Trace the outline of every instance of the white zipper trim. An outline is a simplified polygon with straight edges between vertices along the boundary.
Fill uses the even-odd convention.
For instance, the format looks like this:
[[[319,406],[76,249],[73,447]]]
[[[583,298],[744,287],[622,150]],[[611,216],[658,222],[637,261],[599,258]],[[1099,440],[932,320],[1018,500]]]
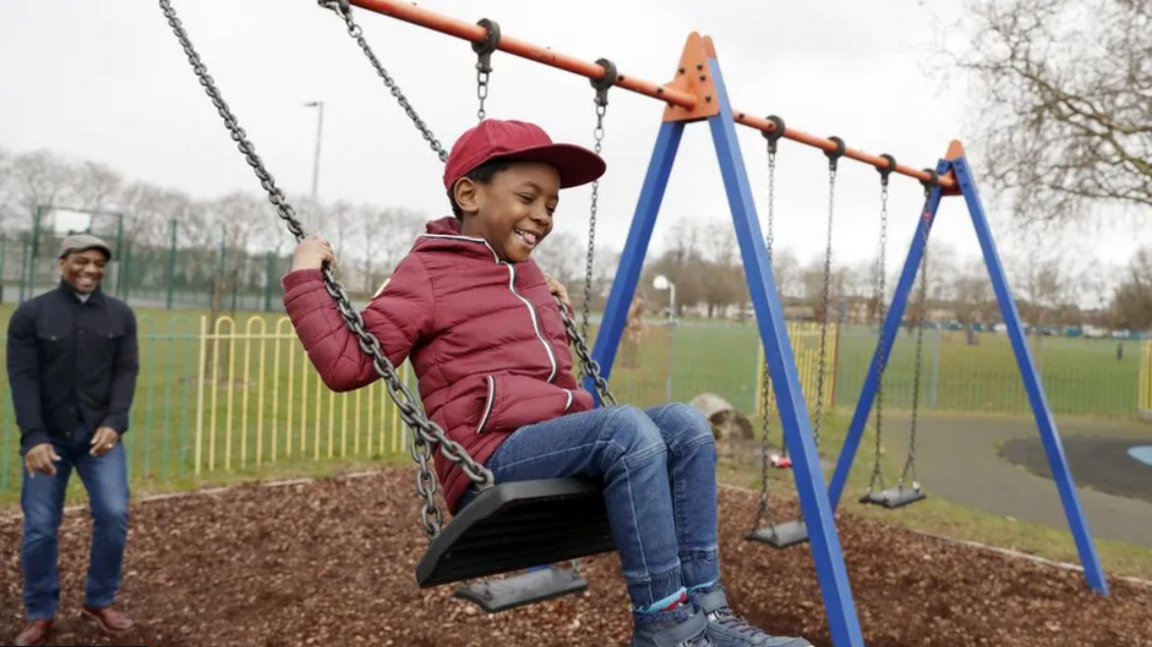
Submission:
[[[566,389],[567,393],[567,401],[564,410],[565,414],[569,410],[573,402],[573,392]]]
[[[433,234],[424,233],[419,237],[430,238],[457,240],[483,244],[492,254],[495,262],[500,263],[499,257],[484,238],[473,237],[457,235]]]
[[[491,252],[496,263],[505,265],[509,268],[510,277],[509,288],[518,299],[528,307],[531,316],[534,331],[538,339],[543,343],[551,366],[551,370],[547,382],[552,382],[558,371],[558,362],[555,352],[550,343],[544,336],[541,330],[537,312],[532,303],[517,292],[514,285],[516,275],[514,267],[511,263],[503,262],[484,238],[443,234],[432,234],[424,233],[420,237],[441,239],[458,240],[482,244]]]
[[[488,388],[488,394],[486,404],[483,415],[477,428],[476,433],[477,434],[481,433],[488,420],[494,403],[495,391],[495,382],[493,376],[487,376]]]
[[[508,268],[510,276],[509,288],[516,297],[528,307],[530,313],[535,334],[544,346],[551,365],[551,371],[546,381],[551,383],[558,370],[558,362],[551,345],[543,335],[541,331],[536,310],[532,303],[517,292],[514,285],[516,275],[514,266],[509,263],[504,263]]]

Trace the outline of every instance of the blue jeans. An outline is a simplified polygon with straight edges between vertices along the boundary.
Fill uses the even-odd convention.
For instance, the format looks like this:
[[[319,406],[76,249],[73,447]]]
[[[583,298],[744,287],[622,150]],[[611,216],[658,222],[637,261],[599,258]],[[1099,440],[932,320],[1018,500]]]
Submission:
[[[711,582],[719,578],[715,441],[710,425],[699,411],[685,404],[668,404],[644,411],[632,406],[605,407],[523,427],[504,441],[486,464],[498,483],[575,476],[602,479],[607,508],[632,603],[637,608],[646,608],[675,595],[684,588]],[[476,494],[470,489],[462,502],[465,506]]]
[[[53,445],[61,460],[55,463],[57,471],[53,477],[37,472],[33,478],[25,468],[21,501],[24,517],[22,560],[25,578],[25,603],[30,621],[55,618],[60,596],[60,583],[58,569],[58,530],[61,523],[67,486],[73,469],[78,472],[89,495],[93,522],[93,534],[85,602],[87,606],[102,607],[111,605],[120,586],[121,570],[129,526],[129,493],[125,453],[122,443],[99,458],[90,455],[90,442],[95,430],[81,428],[66,440],[54,440]]]

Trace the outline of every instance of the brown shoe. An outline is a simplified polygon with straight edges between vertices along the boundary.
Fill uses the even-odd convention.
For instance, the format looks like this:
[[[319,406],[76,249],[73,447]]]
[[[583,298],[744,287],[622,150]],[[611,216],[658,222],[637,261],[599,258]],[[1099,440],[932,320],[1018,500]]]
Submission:
[[[85,617],[96,621],[104,632],[111,634],[121,634],[126,632],[133,628],[134,623],[128,616],[121,612],[115,610],[111,607],[96,608],[84,606],[81,615]]]
[[[54,620],[45,620],[31,621],[27,625],[15,640],[16,647],[31,647],[46,644],[46,640],[53,624]]]

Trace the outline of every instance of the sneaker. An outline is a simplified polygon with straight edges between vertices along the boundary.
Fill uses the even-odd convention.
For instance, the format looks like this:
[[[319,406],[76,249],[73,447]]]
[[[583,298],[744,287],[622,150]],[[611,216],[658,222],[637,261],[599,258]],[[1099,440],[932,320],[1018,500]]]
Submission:
[[[691,600],[701,611],[707,619],[706,635],[716,647],[812,647],[811,643],[803,638],[781,637],[774,637],[751,625],[732,611],[721,587],[717,586],[711,590],[689,593]]]
[[[707,638],[706,631],[708,623],[704,613],[685,605],[672,610],[645,617],[637,616],[630,647],[715,647],[714,643]]]

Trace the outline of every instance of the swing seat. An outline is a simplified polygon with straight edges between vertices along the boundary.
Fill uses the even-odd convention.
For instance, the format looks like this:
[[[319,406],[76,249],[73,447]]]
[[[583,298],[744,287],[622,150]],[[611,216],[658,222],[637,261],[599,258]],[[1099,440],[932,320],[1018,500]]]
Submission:
[[[583,592],[587,589],[587,582],[581,575],[571,569],[552,567],[545,567],[522,574],[487,583],[482,582],[460,587],[454,592],[454,597],[475,603],[488,614],[496,613],[517,607],[541,602],[571,594]]]
[[[802,543],[808,539],[808,531],[804,521],[792,521],[756,529],[745,536],[746,540],[766,543],[776,548],[781,549]]]
[[[867,494],[860,499],[860,503],[879,505],[889,509],[896,509],[917,502],[927,497],[920,488],[911,488],[895,487]]]
[[[419,587],[424,588],[476,578],[522,570],[615,550],[601,485],[588,479],[564,478],[504,483],[484,490],[451,520],[431,543],[417,566],[416,577]]]

